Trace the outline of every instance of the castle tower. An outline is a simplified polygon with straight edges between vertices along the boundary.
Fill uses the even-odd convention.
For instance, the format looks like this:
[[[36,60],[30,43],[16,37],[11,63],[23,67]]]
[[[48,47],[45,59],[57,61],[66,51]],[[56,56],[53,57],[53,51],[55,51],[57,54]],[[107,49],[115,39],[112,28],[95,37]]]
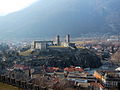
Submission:
[[[70,34],[66,35],[65,41],[68,43],[70,43],[70,35],[68,35]]]
[[[60,46],[60,36],[58,35],[57,34],[56,41],[57,46]]]

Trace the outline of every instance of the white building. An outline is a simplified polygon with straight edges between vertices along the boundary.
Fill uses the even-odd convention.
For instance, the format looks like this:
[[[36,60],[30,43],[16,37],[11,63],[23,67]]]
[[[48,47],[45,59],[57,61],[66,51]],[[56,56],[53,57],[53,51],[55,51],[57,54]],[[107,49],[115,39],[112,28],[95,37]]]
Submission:
[[[31,49],[39,49],[43,51],[47,49],[48,46],[53,45],[53,41],[33,41],[31,47]]]

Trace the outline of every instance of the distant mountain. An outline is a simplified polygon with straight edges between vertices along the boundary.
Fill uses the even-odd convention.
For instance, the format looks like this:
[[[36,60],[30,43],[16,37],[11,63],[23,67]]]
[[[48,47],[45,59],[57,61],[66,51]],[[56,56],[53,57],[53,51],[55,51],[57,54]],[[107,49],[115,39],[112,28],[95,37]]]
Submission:
[[[46,38],[53,37],[58,34],[63,35],[70,33],[73,37],[78,37],[82,33],[98,32],[103,33],[116,33],[119,31],[120,25],[119,26],[120,20],[120,5],[119,7],[120,0],[39,0],[39,1],[35,3],[31,6],[21,11],[7,15],[8,16],[1,16],[0,19],[0,38],[25,38],[44,37]]]

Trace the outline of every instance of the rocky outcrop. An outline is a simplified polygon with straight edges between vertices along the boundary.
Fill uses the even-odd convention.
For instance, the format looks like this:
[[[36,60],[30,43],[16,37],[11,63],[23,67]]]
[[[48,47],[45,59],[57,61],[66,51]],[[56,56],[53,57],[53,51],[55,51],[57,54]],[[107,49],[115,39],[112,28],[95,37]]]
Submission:
[[[111,61],[115,64],[119,66],[120,66],[120,51],[117,51],[116,53],[111,56]]]
[[[83,49],[79,51],[76,51],[68,53],[63,53],[61,52],[57,53],[53,51],[53,53],[46,57],[48,58],[44,59],[46,58],[39,60],[39,64],[38,61],[36,61],[37,63],[34,65],[38,64],[36,65],[44,65],[48,67],[58,67],[63,68],[73,66],[79,66],[85,68],[99,68],[97,67],[101,66],[101,62],[99,57],[94,53],[86,49]],[[33,62],[32,64],[34,64]]]

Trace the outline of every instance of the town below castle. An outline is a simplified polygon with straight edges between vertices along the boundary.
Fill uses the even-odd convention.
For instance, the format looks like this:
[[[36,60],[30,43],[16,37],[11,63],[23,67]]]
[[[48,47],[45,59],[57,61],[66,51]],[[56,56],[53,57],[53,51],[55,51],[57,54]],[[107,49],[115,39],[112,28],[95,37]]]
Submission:
[[[118,37],[116,36],[111,36],[108,38],[81,38],[73,39],[68,33],[63,40],[58,34],[53,40],[43,40],[23,41],[19,41],[16,43],[12,41],[1,41],[0,44],[0,82],[17,87],[24,90],[119,90],[120,88],[120,42]]]

